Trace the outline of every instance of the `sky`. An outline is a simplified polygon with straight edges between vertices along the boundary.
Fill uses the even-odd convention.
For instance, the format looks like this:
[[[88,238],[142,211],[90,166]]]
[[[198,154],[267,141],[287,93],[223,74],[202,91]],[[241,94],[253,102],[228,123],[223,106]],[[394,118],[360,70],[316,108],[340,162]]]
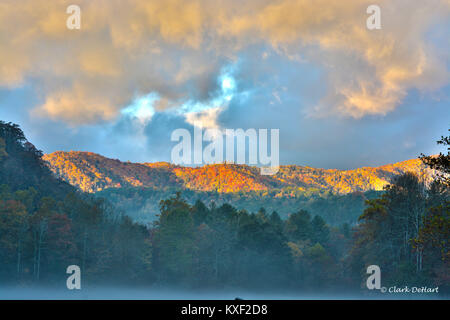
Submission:
[[[46,153],[62,150],[90,151],[124,161],[143,162],[170,161],[171,150],[175,143],[170,140],[171,133],[177,128],[192,130],[194,125],[222,129],[280,129],[280,163],[306,165],[314,167],[346,169],[387,164],[417,157],[420,153],[433,154],[443,151],[434,143],[449,130],[450,120],[450,0],[341,0],[245,0],[94,0],[0,0],[0,120],[18,123],[30,141]],[[368,30],[365,22],[371,15],[365,11],[373,3],[380,7],[381,29]],[[74,3],[81,8],[80,29],[68,30],[66,23],[70,15],[65,10]]]

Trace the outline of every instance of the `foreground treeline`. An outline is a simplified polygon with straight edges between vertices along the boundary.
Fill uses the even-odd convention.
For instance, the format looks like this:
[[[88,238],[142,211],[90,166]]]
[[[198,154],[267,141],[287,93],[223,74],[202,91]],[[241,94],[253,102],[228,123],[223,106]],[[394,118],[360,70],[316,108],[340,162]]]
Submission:
[[[132,223],[130,219],[117,214],[104,200],[90,197],[79,193],[71,186],[55,178],[41,160],[42,153],[26,140],[22,130],[15,124],[0,122],[0,283],[22,283],[57,284],[67,277],[66,267],[74,263],[82,268],[84,277],[98,280],[109,279],[133,279],[146,272],[146,260],[135,264],[135,259],[141,258],[140,252],[147,251],[148,230],[142,226]],[[129,270],[128,266],[134,266],[137,270]]]
[[[89,278],[100,280],[109,278],[120,279],[121,274],[129,272],[128,266],[133,265],[136,258],[141,258],[140,251],[144,252],[146,248],[145,240],[148,233],[145,227],[132,223],[130,219],[125,217],[115,217],[108,207],[102,200],[94,199],[83,199],[75,193],[70,194],[62,201],[57,201],[51,197],[44,197],[40,198],[34,188],[11,192],[7,185],[0,185],[0,279],[2,283],[9,282],[50,284],[60,282],[69,275],[65,274],[67,266],[74,264],[80,266],[83,271],[83,275]],[[132,279],[146,270],[144,268],[134,270],[127,275],[125,279]],[[145,261],[141,262],[135,268],[145,267]]]
[[[368,206],[359,218],[360,224],[354,228],[354,240],[347,260],[352,274],[364,271],[360,266],[374,264],[380,266],[383,273],[383,285],[404,285],[441,286],[443,290],[449,288],[450,282],[449,272],[450,266],[449,242],[450,238],[450,206],[449,187],[443,183],[436,181],[428,188],[413,174],[406,174],[397,177],[380,198],[366,201]]]
[[[161,202],[161,214],[152,231],[154,267],[159,280],[165,283],[183,283],[194,286],[218,287],[229,286],[280,288],[317,287],[333,285],[333,280],[339,278],[339,262],[350,242],[350,231],[348,227],[330,229],[318,215],[313,217],[307,212],[302,210],[293,214],[284,222],[276,212],[268,213],[263,209],[254,214],[240,211],[229,205],[208,208],[199,200],[192,207],[178,195]]]
[[[450,283],[448,276],[449,263],[450,214],[448,185],[441,181],[436,181],[427,188],[414,174],[405,174],[396,178],[380,198],[367,201],[367,206],[360,218],[359,224],[350,229],[348,225],[330,228],[319,215],[312,217],[307,211],[301,210],[292,214],[285,220],[281,220],[276,212],[268,213],[263,209],[253,215],[226,205],[208,208],[200,201],[191,206],[178,196],[161,202],[161,214],[157,223],[152,231],[154,270],[162,282],[182,282],[200,286],[235,286],[304,289],[314,290],[340,288],[357,289],[365,286],[366,267],[374,264],[380,266],[383,276],[383,286],[439,286],[444,293]]]
[[[448,154],[437,157],[424,157],[423,161],[442,174],[430,185],[426,185],[414,174],[405,174],[396,178],[380,197],[369,200],[357,224],[330,227],[319,215],[313,215],[302,209],[294,211],[284,220],[274,211],[267,211],[263,208],[253,213],[238,209],[228,204],[217,205],[188,201],[178,194],[160,202],[160,212],[154,224],[145,226],[133,222],[119,213],[104,200],[76,192],[74,188],[54,178],[41,160],[42,154],[26,141],[22,131],[15,125],[0,122],[0,283],[35,285],[52,284],[65,287],[66,267],[73,264],[80,266],[84,287],[95,284],[170,285],[188,288],[215,288],[239,287],[253,289],[329,290],[333,289],[364,290],[367,265],[379,265],[381,269],[383,286],[440,286],[442,292],[448,289],[450,213],[449,203]]]

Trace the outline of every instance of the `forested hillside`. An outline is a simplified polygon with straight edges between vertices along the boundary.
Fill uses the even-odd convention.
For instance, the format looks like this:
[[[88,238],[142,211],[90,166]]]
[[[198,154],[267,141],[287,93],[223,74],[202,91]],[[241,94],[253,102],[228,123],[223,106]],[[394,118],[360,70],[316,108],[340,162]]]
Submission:
[[[109,200],[118,208],[137,221],[144,223],[152,222],[159,213],[159,201],[173,197],[179,190],[191,205],[197,200],[201,200],[208,205],[212,204],[219,205],[226,203],[232,204],[235,208],[254,212],[263,207],[270,211],[277,211],[282,218],[287,218],[288,214],[303,209],[320,216],[329,224],[334,225],[345,223],[355,224],[364,207],[365,201],[375,197],[393,177],[410,171],[425,180],[430,180],[434,170],[427,169],[420,159],[410,160],[390,165],[373,168],[366,167],[354,170],[329,170],[291,165],[281,167],[279,173],[273,176],[261,176],[259,168],[233,164],[217,164],[198,167],[182,167],[163,162],[138,164],[109,159],[94,153],[73,152],[57,152],[43,156],[45,161],[55,174],[71,184],[86,192],[93,192]]]
[[[147,245],[145,241],[149,234],[144,227],[132,223],[130,219],[119,215],[104,200],[82,193],[65,182],[56,179],[41,159],[42,153],[27,141],[21,129],[17,125],[0,121],[0,283],[27,284],[36,282],[49,284],[64,280],[67,266],[75,264],[83,268],[86,279],[100,279],[104,277],[121,280],[134,278],[137,274],[146,270],[145,259],[137,263],[137,259],[141,259],[141,255],[129,256],[134,250],[143,250]],[[130,267],[136,267],[136,272],[132,274],[125,272]]]
[[[197,191],[213,191],[224,193],[279,190],[275,196],[294,196],[295,192],[313,189],[328,190],[334,193],[341,194],[359,191],[382,190],[394,176],[407,172],[413,172],[418,176],[430,179],[433,171],[426,168],[419,159],[408,160],[399,163],[372,168],[368,167],[351,170],[319,169],[294,165],[282,166],[277,174],[272,176],[261,175],[259,168],[234,164],[221,164],[207,165],[200,167],[184,167],[172,165],[168,163],[147,163],[139,164],[110,159],[90,152],[72,152],[54,152],[43,157],[53,172],[64,180],[86,192],[95,192],[111,188],[134,187],[170,188],[177,187]]]
[[[36,149],[34,145],[27,141],[22,131],[18,125],[0,122],[0,184],[8,185],[12,191],[23,190],[32,188],[41,195],[45,194],[60,199],[69,192],[77,190],[69,184],[58,179],[52,174],[41,158],[43,154],[40,150]]]

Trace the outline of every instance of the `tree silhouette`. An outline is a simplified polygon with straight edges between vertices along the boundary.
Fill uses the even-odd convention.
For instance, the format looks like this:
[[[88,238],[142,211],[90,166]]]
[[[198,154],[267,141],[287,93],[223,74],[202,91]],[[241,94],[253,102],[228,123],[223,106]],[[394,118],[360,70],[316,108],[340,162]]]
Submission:
[[[450,185],[450,135],[446,137],[442,136],[440,140],[437,141],[437,144],[447,146],[447,156],[441,152],[436,156],[427,156],[421,153],[420,159],[427,165],[431,168],[439,171],[438,176],[440,181],[448,186]]]

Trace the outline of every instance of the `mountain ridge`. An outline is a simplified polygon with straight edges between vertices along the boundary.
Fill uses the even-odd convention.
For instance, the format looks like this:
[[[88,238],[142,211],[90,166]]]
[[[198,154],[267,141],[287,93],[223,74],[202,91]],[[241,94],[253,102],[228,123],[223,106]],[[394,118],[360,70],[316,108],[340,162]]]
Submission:
[[[215,191],[221,193],[227,193],[257,191],[266,191],[279,189],[288,190],[292,189],[301,190],[315,189],[331,191],[338,194],[343,194],[360,191],[381,190],[396,175],[410,171],[427,180],[433,176],[434,172],[426,167],[420,159],[412,159],[376,167],[364,167],[347,170],[314,168],[306,166],[292,165],[283,165],[277,174],[272,176],[259,175],[259,168],[246,165],[230,164],[214,164],[197,167],[186,167],[172,164],[167,162],[141,163],[123,162],[119,160],[108,158],[92,152],[74,151],[57,151],[43,156],[44,161],[55,175],[83,191],[93,193],[111,188],[136,187],[161,189],[168,188],[176,188],[200,191]]]

